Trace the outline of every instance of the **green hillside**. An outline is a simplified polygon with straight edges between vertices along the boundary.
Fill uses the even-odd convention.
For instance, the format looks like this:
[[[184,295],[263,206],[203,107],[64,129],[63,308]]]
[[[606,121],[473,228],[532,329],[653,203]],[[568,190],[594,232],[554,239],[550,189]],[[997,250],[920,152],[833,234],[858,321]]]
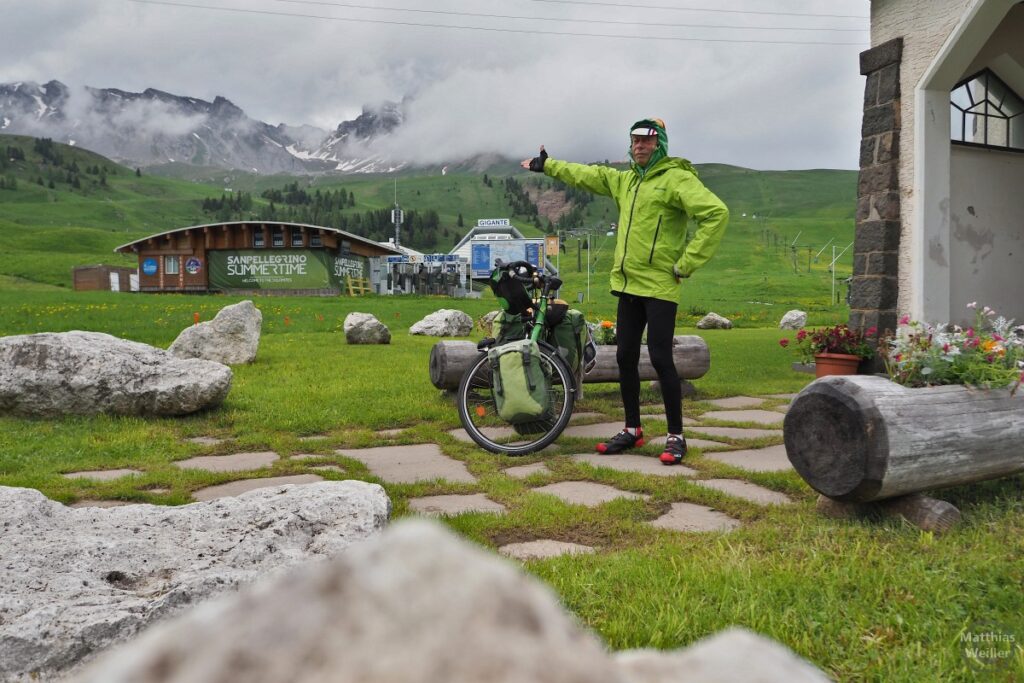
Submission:
[[[436,251],[446,251],[480,218],[508,217],[527,235],[546,234],[549,222],[541,218],[539,230],[528,213],[513,214],[506,192],[506,177],[527,188],[556,187],[552,180],[507,166],[491,166],[494,174],[457,170],[422,170],[393,175],[289,177],[220,171],[217,184],[141,174],[85,150],[18,136],[0,136],[0,181],[0,233],[7,248],[0,254],[0,283],[33,282],[62,287],[70,286],[73,265],[134,262],[112,252],[116,246],[159,231],[220,220],[266,216],[271,203],[260,194],[293,185],[310,195],[342,191],[355,201],[339,211],[349,217],[390,209],[396,197],[406,212],[437,213]],[[698,167],[705,183],[725,200],[734,216],[721,249],[709,265],[686,283],[681,311],[695,317],[712,310],[747,325],[771,324],[789,307],[801,306],[828,320],[845,318],[842,281],[851,272],[852,252],[847,250],[837,263],[836,290],[840,305],[831,306],[832,277],[828,267],[834,245],[841,252],[854,238],[856,172],[823,170],[763,172],[712,163]],[[618,212],[608,198],[596,197],[580,207],[576,230],[563,234],[563,252],[559,259],[565,285],[562,296],[575,302],[581,293],[591,314],[610,317],[615,301],[605,292],[614,240],[606,235]],[[237,198],[242,191],[250,198],[246,210],[228,215],[202,211],[203,199]],[[274,216],[281,220],[312,219],[309,207],[277,204]],[[379,240],[393,234],[388,226],[360,232]]]

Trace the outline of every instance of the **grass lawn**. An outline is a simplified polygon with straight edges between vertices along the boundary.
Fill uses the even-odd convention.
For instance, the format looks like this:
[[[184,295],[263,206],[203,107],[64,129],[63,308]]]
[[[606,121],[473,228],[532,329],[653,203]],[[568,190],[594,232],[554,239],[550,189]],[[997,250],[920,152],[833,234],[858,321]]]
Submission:
[[[0,417],[0,485],[37,488],[55,500],[116,499],[171,505],[188,503],[193,490],[244,476],[176,469],[171,462],[192,456],[269,449],[283,456],[314,452],[320,459],[276,462],[265,475],[312,473],[335,479],[343,475],[308,468],[330,462],[343,466],[349,478],[377,481],[361,462],[336,455],[335,449],[434,442],[450,457],[462,460],[479,481],[475,485],[434,482],[386,485],[397,518],[408,514],[408,499],[425,495],[480,492],[508,507],[508,515],[463,514],[443,523],[485,547],[543,537],[600,546],[597,554],[527,562],[525,568],[551,586],[570,610],[615,649],[638,647],[676,648],[737,623],[779,640],[841,681],[1021,680],[1024,656],[1001,672],[975,672],[961,656],[961,633],[986,628],[1024,638],[1024,476],[943,491],[937,494],[962,509],[963,522],[941,538],[896,521],[852,522],[823,519],[814,512],[815,493],[794,473],[748,473],[694,454],[689,463],[704,478],[740,477],[791,496],[794,505],[765,508],[677,478],[652,477],[577,464],[565,456],[591,450],[592,440],[561,438],[554,453],[521,458],[495,457],[447,434],[460,425],[452,399],[429,384],[427,361],[434,339],[406,334],[410,325],[436,309],[458,307],[477,318],[494,307],[491,302],[418,297],[356,299],[266,298],[255,301],[265,316],[258,361],[236,369],[232,391],[221,409],[188,417],[159,419],[94,417],[41,421]],[[7,278],[0,280],[0,335],[79,329],[94,330],[166,347],[198,311],[205,321],[237,297],[78,293]],[[712,370],[694,383],[700,393],[684,407],[692,418],[712,408],[705,399],[743,394],[757,396],[799,391],[811,378],[791,370],[792,355],[779,349],[777,329],[753,327],[701,333],[711,348]],[[680,500],[711,506],[743,522],[743,527],[726,534],[674,533],[646,525]],[[593,508],[572,506],[529,489],[565,480],[589,480],[648,495],[648,500],[619,500]],[[372,312],[393,330],[389,346],[346,346],[341,321],[350,311]],[[588,385],[579,410],[622,417],[616,385]],[[106,482],[64,479],[63,472],[124,467],[142,470],[142,476]],[[548,460],[552,470],[517,481],[500,473],[504,467]],[[231,439],[211,447],[183,441],[195,435]],[[390,441],[376,435],[377,429],[406,428]],[[698,333],[684,318],[676,333]],[[650,434],[663,434],[664,423],[647,424]],[[657,406],[657,398],[645,388],[643,402]],[[782,440],[767,438],[742,445],[769,445]],[[306,435],[324,435],[321,441],[300,441]]]

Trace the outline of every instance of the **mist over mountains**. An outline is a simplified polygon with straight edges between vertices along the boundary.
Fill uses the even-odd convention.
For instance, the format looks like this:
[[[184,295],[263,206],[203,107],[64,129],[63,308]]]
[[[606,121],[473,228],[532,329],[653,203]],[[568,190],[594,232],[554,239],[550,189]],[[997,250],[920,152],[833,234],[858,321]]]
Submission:
[[[83,147],[131,167],[151,168],[169,164],[185,164],[200,167],[241,170],[263,174],[304,174],[330,172],[361,173],[396,171],[409,165],[408,160],[394,159],[380,149],[382,142],[405,122],[406,101],[365,108],[355,120],[343,121],[333,131],[306,125],[270,124],[249,118],[244,111],[220,95],[211,102],[150,89],[137,93],[110,88],[71,88],[54,79],[42,85],[30,82],[0,84],[0,133],[52,138],[58,142]]]

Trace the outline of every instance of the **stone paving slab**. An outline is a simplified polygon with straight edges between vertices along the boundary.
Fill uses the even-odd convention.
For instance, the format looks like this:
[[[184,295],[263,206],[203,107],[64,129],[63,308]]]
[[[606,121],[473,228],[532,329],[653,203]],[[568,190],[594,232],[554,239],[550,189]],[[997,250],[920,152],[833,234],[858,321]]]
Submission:
[[[640,417],[642,424],[648,421],[667,421],[665,412],[659,413],[642,413]],[[693,419],[685,416],[683,418],[683,423],[684,427],[689,426],[693,426],[699,424],[699,421]],[[622,429],[622,424],[620,421],[618,429]]]
[[[601,418],[606,418],[607,416],[601,413],[593,412],[582,412],[576,413],[574,412],[570,418],[570,424],[575,424],[581,421],[590,419]]]
[[[475,483],[478,479],[469,472],[464,463],[444,455],[436,444],[418,444],[416,445],[392,446],[358,449],[337,449],[336,454],[357,460],[365,464],[373,474],[388,483],[410,483],[440,479],[452,482],[460,482]]]
[[[694,427],[693,431],[710,436],[740,439],[746,439],[768,437],[783,437],[783,430],[774,430],[751,428],[719,427]]]
[[[101,481],[108,481],[123,477],[140,475],[144,473],[139,470],[128,468],[119,469],[88,471],[84,471],[65,473],[61,476],[72,479],[87,479]]]
[[[535,473],[551,473],[544,462],[538,462],[530,464],[510,467],[502,470],[502,473],[513,478],[519,479],[523,479]]]
[[[294,454],[289,457],[289,460],[300,460],[323,459],[332,459],[336,457],[334,454],[298,453],[300,454]]]
[[[387,429],[376,431],[375,434],[382,437],[387,438],[391,438],[405,431],[405,428],[394,428],[392,429]]]
[[[704,413],[702,417],[710,419],[739,422],[753,422],[762,424],[767,426],[780,425],[784,418],[774,411],[762,410],[728,410],[726,411],[712,411]]]
[[[772,410],[783,413],[788,413],[788,411],[790,407],[791,406],[787,404],[787,405],[773,407]]]
[[[585,463],[597,467],[603,467],[619,471],[630,472],[666,477],[693,476],[698,473],[694,470],[682,465],[664,466],[658,458],[633,454],[625,454],[603,455],[596,453],[588,453],[569,456],[573,461]]]
[[[174,466],[183,469],[198,469],[213,472],[228,472],[243,471],[264,468],[281,458],[277,453],[270,451],[263,452],[248,452],[217,456],[201,456],[173,462]]]
[[[328,464],[313,466],[309,467],[309,469],[317,471],[326,471],[335,472],[341,474],[345,474],[346,470],[338,465]]]
[[[194,500],[202,502],[224,497],[233,497],[252,490],[288,484],[295,484],[299,485],[320,482],[324,479],[317,475],[306,474],[304,475],[297,475],[255,479],[244,479],[214,486],[206,487],[193,492],[192,496]]]
[[[488,498],[482,493],[466,495],[440,495],[417,498],[413,498],[408,501],[410,509],[421,514],[435,517],[439,516],[456,515],[468,512],[476,512],[502,514],[508,511],[505,506]]]
[[[710,488],[756,503],[766,505],[779,505],[791,503],[791,499],[784,494],[745,481],[733,479],[710,479],[706,480],[694,480],[694,484]]]
[[[519,560],[538,559],[553,557],[569,554],[587,554],[594,553],[596,549],[590,546],[547,539],[540,539],[532,541],[508,544],[499,548],[498,552],[504,556]]]
[[[327,435],[321,434],[315,434],[313,435],[302,436],[297,439],[301,442],[312,442],[326,440],[331,437]]]
[[[669,512],[650,522],[650,525],[660,528],[678,531],[700,532],[717,531],[729,531],[742,525],[739,521],[721,512],[705,506],[682,502],[673,503]]]
[[[488,427],[481,430],[487,437],[494,440],[506,439],[516,434],[512,427]],[[451,430],[448,433],[460,441],[475,444],[467,432],[463,428]],[[540,453],[558,451],[557,440],[556,444],[552,444],[540,451]]]
[[[726,449],[735,448],[731,444],[687,436],[686,439],[688,447],[695,447],[704,450],[717,448],[722,449]],[[665,436],[656,437],[646,442],[654,445],[661,446],[665,444],[667,440],[667,435]]]
[[[766,399],[746,396],[735,396],[721,399],[708,400],[707,403],[723,409],[737,409],[757,407],[764,403]]]
[[[225,442],[225,439],[215,438],[217,437],[202,436],[185,439],[185,442],[207,446],[211,446],[218,445]]]
[[[751,471],[762,472],[793,470],[792,466],[786,454],[785,446],[781,444],[765,448],[714,453],[710,453],[704,456],[708,459],[717,461]]]
[[[648,495],[619,490],[613,487],[588,481],[566,481],[532,489],[532,492],[553,495],[570,504],[582,505],[592,507],[620,498],[639,499],[649,499]]]
[[[799,394],[795,393],[783,393],[781,394],[772,394],[767,396],[768,398],[772,398],[792,400],[794,398]]]

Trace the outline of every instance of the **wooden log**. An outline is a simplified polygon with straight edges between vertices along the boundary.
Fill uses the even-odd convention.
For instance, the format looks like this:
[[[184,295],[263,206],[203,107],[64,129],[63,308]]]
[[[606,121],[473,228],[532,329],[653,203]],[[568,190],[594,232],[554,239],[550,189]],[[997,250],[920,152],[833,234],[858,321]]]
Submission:
[[[456,390],[463,375],[479,355],[475,342],[456,340],[444,340],[436,343],[430,352],[429,371],[432,384],[439,389]],[[673,340],[673,360],[681,380],[701,378],[710,368],[710,353],[706,343],[701,337],[693,335],[676,335]],[[615,358],[616,346],[598,346],[595,366],[590,373],[584,375],[583,383],[618,382],[618,368]],[[657,378],[646,347],[642,347],[639,367],[641,380],[652,380]]]
[[[1024,471],[1024,395],[1011,396],[1009,389],[980,389],[961,386],[907,388],[877,376],[829,376],[810,383],[793,401],[784,419],[784,440],[788,457],[799,474],[819,493],[842,502],[870,502],[918,492],[1012,475]]]
[[[856,503],[839,501],[820,495],[815,508],[823,515],[834,518],[847,519],[882,517],[898,517],[923,530],[939,534],[945,533],[960,521],[960,511],[950,503],[920,494],[911,494],[869,503]]]

